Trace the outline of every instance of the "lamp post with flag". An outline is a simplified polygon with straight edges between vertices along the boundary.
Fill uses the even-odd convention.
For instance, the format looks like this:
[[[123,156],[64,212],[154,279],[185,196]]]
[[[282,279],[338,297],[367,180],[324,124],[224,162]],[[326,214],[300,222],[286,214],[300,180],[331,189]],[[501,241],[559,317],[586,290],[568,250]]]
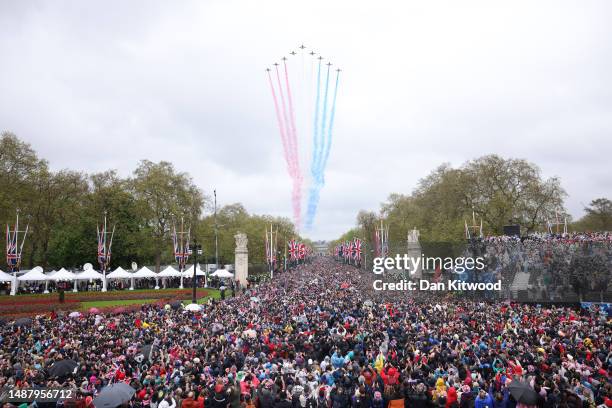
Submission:
[[[272,224],[271,223],[269,232],[266,227],[266,237],[265,241],[266,249],[266,257],[269,268],[270,276],[271,280],[273,277],[274,271],[277,259],[277,244],[278,230],[274,231]]]
[[[16,295],[17,289],[17,272],[19,271],[21,263],[23,247],[29,228],[29,223],[24,230],[19,230],[19,216],[20,210],[16,209],[16,221],[13,230],[11,231],[10,227],[7,223],[6,230],[6,257],[8,269],[13,275],[10,294],[12,296]],[[23,233],[20,244],[19,240],[19,233]]]
[[[109,233],[107,229],[107,220],[106,216],[107,212],[105,210],[104,215],[104,222],[101,230],[99,224],[97,227],[98,249],[97,253],[101,271],[103,275],[102,283],[102,287],[101,291],[106,293],[107,289],[107,284],[106,273],[107,269],[110,264],[111,256],[111,250],[113,238],[115,230],[115,226],[113,226],[112,232]],[[107,236],[110,235],[110,238]]]
[[[184,289],[183,282],[183,273],[185,268],[186,262],[190,255],[189,251],[190,229],[186,231],[184,229],[184,220],[182,216],[181,221],[181,230],[177,232],[175,226],[173,232],[173,250],[175,258],[178,264],[180,276],[180,289]]]

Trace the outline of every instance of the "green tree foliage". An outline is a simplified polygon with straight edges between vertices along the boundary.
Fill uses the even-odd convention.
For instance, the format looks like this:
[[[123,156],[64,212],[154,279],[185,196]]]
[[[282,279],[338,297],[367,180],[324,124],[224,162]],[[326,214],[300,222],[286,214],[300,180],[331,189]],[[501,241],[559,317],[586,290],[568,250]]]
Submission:
[[[129,183],[133,195],[136,201],[137,210],[143,221],[142,228],[152,239],[152,255],[154,256],[157,272],[161,264],[163,253],[167,251],[173,223],[177,224],[179,219],[183,218],[193,224],[201,215],[204,204],[204,195],[193,182],[190,176],[185,173],[177,173],[171,163],[163,161],[159,163],[154,163],[144,159],[135,171],[133,177]]]
[[[574,230],[585,231],[612,231],[612,200],[605,198],[598,198],[591,201],[591,203],[584,209],[586,214],[572,226]]]
[[[0,139],[0,221],[4,230],[7,223],[14,224],[15,210],[19,208],[22,225],[31,224],[23,253],[23,268],[40,265],[46,268],[79,267],[88,262],[97,266],[96,227],[102,224],[106,212],[110,228],[116,226],[113,242],[111,269],[120,265],[127,268],[133,260],[142,265],[173,263],[171,232],[183,219],[186,228],[191,228],[191,237],[203,244],[206,262],[214,263],[215,244],[214,240],[215,218],[210,210],[210,200],[193,182],[188,174],[176,171],[170,162],[141,161],[130,178],[122,178],[113,170],[90,175],[67,170],[52,172],[45,160],[39,158],[29,144],[20,141],[13,133],[3,133]],[[222,206],[217,213],[219,264],[233,263],[235,243],[234,235],[239,232],[246,233],[249,239],[250,261],[254,263],[265,263],[265,229],[273,225],[278,232],[278,248],[282,256],[286,239],[298,238],[292,223],[288,219],[249,214],[240,203]],[[5,240],[0,240],[0,248],[5,254]]]
[[[487,155],[468,162],[457,169],[447,164],[441,165],[420,181],[411,194],[391,194],[381,206],[379,214],[362,211],[357,215],[357,225],[360,233],[371,247],[375,230],[381,219],[389,226],[389,239],[392,254],[404,249],[407,232],[415,227],[420,230],[422,242],[457,242],[464,238],[465,222],[472,224],[473,212],[479,224],[482,218],[484,233],[489,234],[502,234],[504,224],[517,223],[527,232],[545,229],[547,221],[553,219],[556,211],[564,214],[563,201],[566,195],[557,178],[543,179],[539,167],[523,159],[505,159],[496,155]]]

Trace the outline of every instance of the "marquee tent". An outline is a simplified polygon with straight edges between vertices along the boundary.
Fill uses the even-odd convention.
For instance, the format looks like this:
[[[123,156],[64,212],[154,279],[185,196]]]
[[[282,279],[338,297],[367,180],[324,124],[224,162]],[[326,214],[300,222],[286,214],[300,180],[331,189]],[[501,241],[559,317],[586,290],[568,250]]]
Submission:
[[[155,273],[145,266],[133,274],[134,279],[135,278],[158,278],[158,274]]]
[[[184,276],[188,278],[193,276],[193,265],[189,266],[191,267],[186,267],[184,271],[183,272]],[[205,272],[201,269],[199,265],[196,268],[196,276],[206,276]]]
[[[211,274],[211,276],[214,276],[220,278],[233,278],[234,276],[232,273],[225,269],[218,269],[218,270]]]
[[[159,277],[180,277],[181,275],[181,273],[169,265],[163,271],[158,274]]]
[[[74,273],[70,272],[63,268],[62,268],[58,271],[52,276],[49,279],[56,281],[71,281],[76,279],[76,275]]]
[[[12,282],[13,278],[13,276],[8,273],[4,272],[1,269],[0,271],[0,282]]]
[[[108,279],[129,279],[133,277],[132,273],[128,272],[121,267],[119,266],[112,272],[107,274],[106,277]]]
[[[44,274],[42,268],[40,267],[36,267],[34,268],[23,275],[17,278],[20,281],[45,281],[50,278],[46,275]]]
[[[88,269],[76,275],[76,279],[81,280],[101,280],[104,278],[103,274],[102,274],[98,272],[93,269]]]

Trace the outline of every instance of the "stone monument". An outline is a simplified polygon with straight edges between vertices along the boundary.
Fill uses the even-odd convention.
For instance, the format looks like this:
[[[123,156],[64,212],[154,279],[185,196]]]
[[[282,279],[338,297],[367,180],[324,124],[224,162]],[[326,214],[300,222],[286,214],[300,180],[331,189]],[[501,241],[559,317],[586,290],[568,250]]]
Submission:
[[[420,233],[415,227],[413,230],[408,232],[407,241],[407,256],[415,260],[421,257],[422,253],[422,249],[419,240]],[[410,277],[416,279],[422,279],[422,266],[420,262],[417,267],[415,271],[410,271]]]
[[[235,254],[235,280],[237,280],[243,288],[247,286],[248,268],[248,250],[247,246],[248,240],[247,235],[243,233],[239,233],[234,236],[236,241]]]

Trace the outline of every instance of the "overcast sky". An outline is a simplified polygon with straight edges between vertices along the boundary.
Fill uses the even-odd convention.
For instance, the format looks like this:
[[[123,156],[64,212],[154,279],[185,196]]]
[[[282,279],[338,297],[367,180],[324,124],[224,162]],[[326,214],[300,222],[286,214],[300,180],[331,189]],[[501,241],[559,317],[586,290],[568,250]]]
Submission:
[[[358,209],[376,210],[391,192],[410,193],[418,180],[444,161],[458,166],[470,159],[489,153],[530,160],[540,166],[545,177],[558,176],[569,195],[566,205],[574,217],[582,215],[583,204],[603,195],[612,198],[612,23],[611,1],[358,1],[353,0],[265,1],[232,0],[206,1],[5,1],[0,2],[0,129],[16,132],[56,169],[66,168],[94,172],[113,168],[128,176],[141,159],[170,160],[179,170],[188,172],[208,195],[216,187],[220,204],[242,202],[250,212],[291,216],[290,186],[264,68],[304,43],[343,69],[337,104],[334,139],[318,214],[313,230],[304,234],[315,239],[332,239],[353,226]],[[308,173],[309,135],[299,135],[304,173]]]

